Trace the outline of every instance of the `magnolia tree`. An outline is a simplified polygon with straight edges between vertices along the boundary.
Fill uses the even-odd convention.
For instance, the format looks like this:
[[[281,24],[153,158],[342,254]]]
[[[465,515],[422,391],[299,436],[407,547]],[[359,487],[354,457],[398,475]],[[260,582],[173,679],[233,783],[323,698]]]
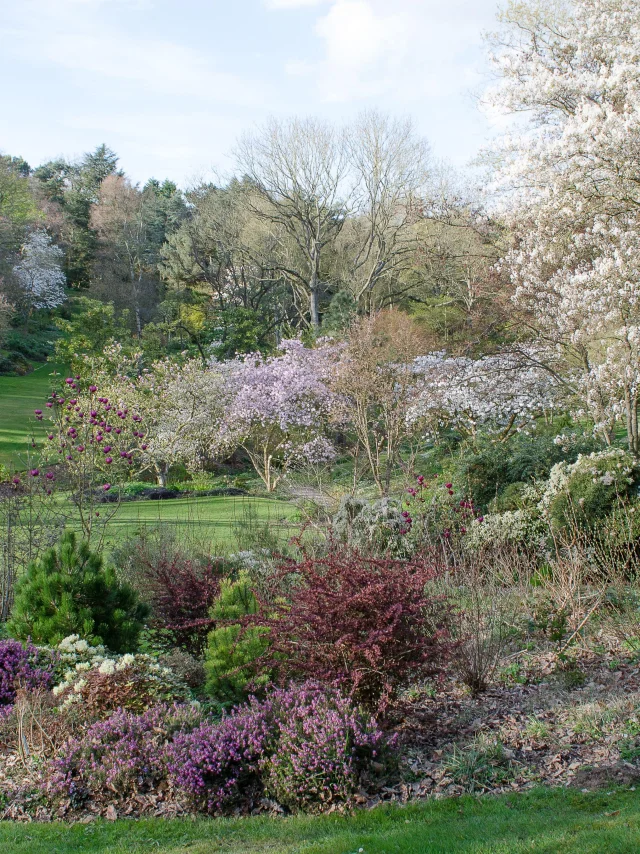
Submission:
[[[515,431],[521,429],[541,415],[552,411],[557,399],[559,384],[543,366],[532,365],[533,352],[509,352],[488,356],[475,360],[463,357],[449,357],[440,352],[418,357],[412,367],[419,380],[419,391],[407,414],[408,422],[421,424],[427,432],[434,433],[443,426],[451,426],[468,436],[474,436],[479,426],[505,441]]]
[[[322,342],[314,349],[305,348],[299,340],[286,340],[281,343],[281,354],[269,357],[254,354],[218,366],[225,374],[226,411],[217,436],[212,442],[212,449],[219,452],[238,445],[245,450],[268,492],[272,492],[291,467],[332,460],[334,449],[323,431],[334,399],[327,382],[335,355],[335,346],[328,342]]]
[[[46,231],[40,229],[32,232],[21,249],[21,260],[13,267],[13,273],[24,295],[25,300],[31,309],[48,308],[55,308],[64,302],[66,298],[65,290],[66,278],[61,266],[64,255],[63,251],[53,243]]]
[[[96,385],[75,377],[66,378],[63,391],[54,391],[45,405],[45,410],[35,409],[35,416],[38,421],[49,420],[48,444],[44,456],[48,470],[42,476],[51,487],[58,477],[62,477],[71,491],[71,498],[76,507],[84,536],[89,542],[95,529],[102,531],[111,514],[106,512],[99,499],[99,493],[108,493],[112,488],[112,484],[120,482],[135,464],[136,448],[144,432],[142,417],[135,409],[109,397]],[[37,478],[42,474],[39,468],[30,470],[30,477]]]
[[[520,123],[503,142],[497,185],[504,193],[504,208],[518,242],[503,261],[515,285],[515,301],[527,317],[544,358],[564,359],[564,379],[580,402],[577,408],[590,415],[607,441],[611,441],[615,421],[621,419],[626,426],[630,450],[639,453],[638,411],[640,366],[640,22],[637,0],[578,0],[560,5],[545,2],[511,3],[503,17],[504,31],[495,38],[494,62],[500,78],[488,100],[501,112],[528,113],[531,122],[523,128]]]

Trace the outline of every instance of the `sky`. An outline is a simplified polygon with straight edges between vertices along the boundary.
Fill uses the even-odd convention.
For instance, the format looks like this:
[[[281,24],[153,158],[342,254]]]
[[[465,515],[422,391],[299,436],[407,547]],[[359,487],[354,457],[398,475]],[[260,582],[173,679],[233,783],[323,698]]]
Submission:
[[[494,28],[498,0],[0,0],[0,152],[24,157],[33,166],[60,155],[72,159],[104,142],[120,155],[120,166],[136,182],[168,178],[185,187],[202,178],[225,177],[233,173],[233,146],[238,136],[271,116],[316,115],[341,124],[368,108],[413,118],[418,131],[430,141],[434,157],[464,168],[488,141],[493,131],[475,98],[489,79],[482,33]]]

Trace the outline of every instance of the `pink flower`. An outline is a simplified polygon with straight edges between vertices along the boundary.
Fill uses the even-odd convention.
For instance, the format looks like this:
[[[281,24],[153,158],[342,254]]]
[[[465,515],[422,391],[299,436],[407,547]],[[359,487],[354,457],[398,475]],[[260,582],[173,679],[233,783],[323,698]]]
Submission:
[[[89,387],[89,391],[92,393],[96,392],[97,390],[97,386],[95,385],[90,385]]]
[[[450,483],[446,483],[445,486],[446,489],[451,490],[452,488],[452,483],[448,482]]]
[[[111,464],[113,461],[112,457],[108,456],[110,457],[106,457],[105,462],[107,464]]]
[[[36,477],[40,475],[39,469],[35,468],[35,469],[30,470],[30,474],[32,477]]]
[[[105,492],[110,490],[111,488],[111,484],[109,483],[105,483],[102,488]]]

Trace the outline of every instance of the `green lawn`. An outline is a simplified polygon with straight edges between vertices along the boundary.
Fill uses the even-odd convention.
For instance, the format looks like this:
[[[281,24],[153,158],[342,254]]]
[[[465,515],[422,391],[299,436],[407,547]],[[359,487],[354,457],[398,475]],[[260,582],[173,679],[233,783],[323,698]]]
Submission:
[[[200,497],[151,501],[123,502],[108,525],[105,542],[114,543],[147,527],[160,527],[166,530],[180,529],[181,533],[188,533],[199,542],[206,541],[220,545],[235,542],[234,531],[238,526],[255,527],[268,526],[269,530],[284,537],[292,535],[300,527],[290,521],[296,510],[295,506],[286,502],[264,498],[238,497]],[[109,513],[109,505],[105,505],[104,513]]]
[[[329,816],[276,819],[262,818],[188,821],[155,819],[138,821],[98,822],[86,825],[0,823],[0,850],[5,854],[142,854],[150,851],[159,854],[267,854],[418,854],[580,854],[629,854],[640,851],[640,793],[627,791],[605,794],[583,794],[561,790],[541,790],[524,795],[454,799],[404,807],[384,807],[346,817]]]
[[[0,464],[20,467],[29,448],[29,440],[32,435],[40,436],[44,430],[43,424],[36,422],[33,416],[35,408],[43,409],[50,392],[51,373],[60,368],[48,363],[36,367],[33,372],[24,376],[0,376]]]

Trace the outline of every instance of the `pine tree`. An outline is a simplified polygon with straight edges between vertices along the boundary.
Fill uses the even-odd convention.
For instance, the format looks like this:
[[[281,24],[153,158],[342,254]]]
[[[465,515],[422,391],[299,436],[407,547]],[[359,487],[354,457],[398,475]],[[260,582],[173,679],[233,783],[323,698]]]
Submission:
[[[112,567],[105,567],[100,555],[91,551],[86,542],[78,543],[74,532],[66,532],[56,548],[49,549],[39,560],[31,562],[25,575],[17,584],[13,611],[7,627],[9,634],[18,639],[31,639],[34,643],[55,645],[70,634],[77,634],[91,643],[104,645],[114,652],[135,651],[139,633],[148,610],[146,605],[139,602],[136,592],[129,584],[119,582]]]
[[[256,613],[258,609],[258,603],[251,589],[246,573],[241,573],[236,580],[226,579],[222,581],[219,596],[210,611],[210,616],[216,623],[216,627],[209,634],[205,666],[207,674],[206,690],[210,695],[221,701],[237,701],[245,698],[248,690],[268,681],[269,674],[263,673],[257,674],[255,664],[268,647],[267,629],[257,626],[246,625],[245,618]]]

